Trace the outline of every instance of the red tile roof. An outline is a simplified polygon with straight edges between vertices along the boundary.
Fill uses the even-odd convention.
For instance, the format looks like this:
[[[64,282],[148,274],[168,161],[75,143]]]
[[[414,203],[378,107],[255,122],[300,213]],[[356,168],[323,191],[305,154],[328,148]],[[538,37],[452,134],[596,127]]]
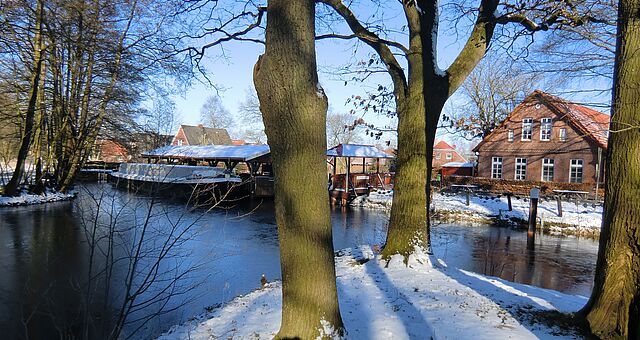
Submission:
[[[597,143],[601,148],[607,148],[608,132],[609,128],[610,116],[601,112],[567,101],[539,90],[533,92],[547,103],[550,108],[555,109],[558,113],[563,114],[580,130]]]
[[[438,142],[434,145],[434,149],[439,149],[454,150],[454,147],[453,147],[449,144],[443,140]]]

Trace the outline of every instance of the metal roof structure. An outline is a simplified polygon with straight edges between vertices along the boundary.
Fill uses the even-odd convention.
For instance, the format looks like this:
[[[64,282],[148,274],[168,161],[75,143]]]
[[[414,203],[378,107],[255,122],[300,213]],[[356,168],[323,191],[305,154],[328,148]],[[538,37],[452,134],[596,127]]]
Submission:
[[[205,160],[226,160],[246,162],[270,154],[270,149],[268,145],[185,145],[181,146],[167,146],[142,153],[142,157],[149,158],[184,159]],[[345,144],[341,144],[326,151],[326,155],[332,157],[375,158],[393,158],[394,156],[386,153],[371,145]]]
[[[348,144],[340,144],[326,151],[327,156],[340,157],[367,158],[394,158],[394,156],[386,153],[372,145]]]
[[[252,160],[270,153],[269,145],[186,145],[184,146],[166,146],[143,153],[142,156],[148,158],[163,158],[186,159],[209,160],[225,160],[240,161],[244,162]]]

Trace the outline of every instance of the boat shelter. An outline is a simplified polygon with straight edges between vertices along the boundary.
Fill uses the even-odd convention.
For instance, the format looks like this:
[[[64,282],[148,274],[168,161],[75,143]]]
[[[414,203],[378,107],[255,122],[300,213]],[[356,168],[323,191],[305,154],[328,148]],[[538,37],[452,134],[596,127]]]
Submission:
[[[166,146],[146,152],[141,155],[149,163],[156,163],[165,162],[169,164],[205,165],[217,167],[221,164],[229,171],[236,170],[242,179],[247,192],[253,197],[273,197],[273,179],[269,145],[186,145],[184,146]]]
[[[182,146],[166,146],[146,152],[141,155],[149,163],[159,163],[193,165],[205,165],[216,167],[222,163],[228,171],[236,170],[246,181],[252,183],[250,189],[252,196],[265,197],[273,195],[273,177],[269,145],[184,145]],[[340,144],[327,150],[327,156],[329,179],[329,189],[332,203],[338,201],[345,204],[355,197],[368,193],[373,189],[391,189],[393,173],[381,172],[381,168],[388,167],[387,161],[395,157],[371,145],[349,144]]]
[[[147,159],[148,163],[157,163],[164,161],[168,163],[193,165],[204,164],[211,166],[218,166],[219,163],[224,163],[225,168],[232,170],[241,163],[246,163],[249,173],[254,175],[267,173],[271,175],[271,169],[270,150],[268,145],[190,145],[186,146],[166,146],[143,153],[142,157]]]
[[[339,202],[344,205],[356,197],[362,195],[367,194],[373,189],[390,189],[392,185],[393,174],[389,172],[381,172],[381,166],[383,162],[387,165],[388,160],[394,158],[393,155],[385,152],[372,145],[350,144],[340,144],[327,151],[328,163],[331,168],[331,173],[329,179],[329,186],[331,201],[333,203]]]

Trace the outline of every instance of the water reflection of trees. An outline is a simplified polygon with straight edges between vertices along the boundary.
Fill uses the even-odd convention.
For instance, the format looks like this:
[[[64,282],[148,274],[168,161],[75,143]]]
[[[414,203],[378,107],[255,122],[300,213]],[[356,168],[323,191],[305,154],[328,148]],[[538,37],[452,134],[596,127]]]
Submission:
[[[574,238],[555,237],[538,233],[533,237],[527,237],[527,232],[505,228],[484,226],[478,227],[469,226],[465,227],[443,225],[436,228],[436,254],[455,266],[486,275],[499,277],[508,280],[568,292],[580,292],[587,295],[592,285],[593,270],[597,251],[597,243],[591,240],[582,240]],[[470,249],[465,251],[461,250],[462,246]]]
[[[15,262],[8,264],[10,284],[1,283],[12,292],[22,292],[6,303],[20,312],[7,308],[0,316],[8,318],[10,329],[9,338],[49,338],[56,335],[62,338],[86,338],[115,339],[124,335],[133,337],[151,321],[171,313],[199,297],[193,290],[207,278],[195,273],[203,265],[201,258],[214,259],[216,254],[200,254],[203,258],[192,253],[199,231],[198,223],[206,209],[194,214],[183,204],[160,204],[152,197],[142,198],[98,186],[83,189],[79,199],[72,203],[57,204],[49,207],[17,209],[2,214],[9,227],[0,233],[8,232],[13,245],[2,257]]]

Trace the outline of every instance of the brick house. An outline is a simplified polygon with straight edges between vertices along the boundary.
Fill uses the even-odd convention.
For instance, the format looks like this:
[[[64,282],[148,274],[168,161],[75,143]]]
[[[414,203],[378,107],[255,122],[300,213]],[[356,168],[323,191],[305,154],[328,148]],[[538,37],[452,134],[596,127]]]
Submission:
[[[608,130],[610,116],[583,106],[569,102],[541,91],[537,89],[513,110],[499,126],[490,133],[473,149],[478,155],[478,176],[485,178],[550,182],[595,183],[598,179],[601,183],[604,178],[604,161],[606,157]]]
[[[94,147],[90,155],[89,154],[88,162],[119,163],[125,162],[131,159],[129,152],[123,145],[117,142],[110,140],[97,140],[94,145]]]
[[[439,141],[434,145],[433,154],[433,171],[437,171],[441,169],[444,164],[453,162],[458,163],[465,163],[468,161],[454,148],[456,147],[451,145],[444,141]]]
[[[205,127],[201,124],[197,125],[198,126],[181,125],[173,139],[171,145],[175,146],[188,145],[232,145],[232,141],[228,132],[226,129],[213,128]]]

